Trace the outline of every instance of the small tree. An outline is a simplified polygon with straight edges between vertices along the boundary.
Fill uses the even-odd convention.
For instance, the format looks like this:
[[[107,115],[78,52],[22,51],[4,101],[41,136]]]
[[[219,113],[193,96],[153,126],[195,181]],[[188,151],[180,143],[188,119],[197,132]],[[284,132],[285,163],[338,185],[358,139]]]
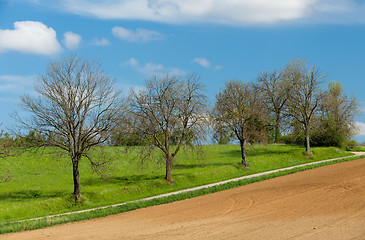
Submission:
[[[99,69],[99,65],[90,63],[86,60],[73,56],[64,59],[55,61],[50,63],[46,74],[41,76],[34,87],[39,96],[35,96],[26,95],[21,98],[23,109],[31,113],[30,119],[24,120],[19,117],[15,116],[22,126],[34,131],[35,135],[39,134],[47,140],[42,142],[43,146],[53,146],[65,151],[69,156],[73,166],[74,197],[77,202],[81,199],[81,195],[79,175],[79,163],[82,157],[89,159],[93,167],[97,167],[100,163],[93,161],[89,153],[92,148],[100,145],[108,139],[110,133],[116,126],[120,118],[119,116],[121,111],[119,94],[113,87],[113,83],[107,75]]]
[[[316,115],[319,109],[323,94],[320,87],[321,81],[324,76],[320,74],[319,68],[312,66],[307,66],[304,60],[295,60],[290,62],[283,71],[283,76],[287,84],[293,86],[287,105],[287,109],[286,113],[293,118],[293,119],[301,124],[304,130],[306,151],[308,156],[310,156],[310,132]]]
[[[331,81],[328,86],[328,90],[324,92],[322,103],[320,107],[321,116],[316,126],[313,140],[316,145],[325,146],[330,146],[345,147],[355,133],[355,118],[358,112],[358,103],[354,96],[348,96],[344,93],[343,88],[340,83]]]
[[[8,157],[9,156],[13,155],[12,150],[13,146],[13,142],[8,135],[9,134],[4,133],[4,129],[0,129],[0,158]],[[9,169],[6,174],[2,175],[0,175],[0,183],[7,182],[11,180],[11,177]],[[2,125],[2,123],[0,123],[0,128]]]
[[[157,148],[163,152],[165,161],[166,169],[165,179],[171,184],[173,184],[172,171],[173,161],[184,143],[192,143],[199,139],[204,138],[206,125],[206,114],[205,114],[207,98],[203,92],[203,87],[199,82],[199,78],[196,74],[174,75],[164,75],[154,76],[146,81],[146,89],[139,91],[131,91],[129,98],[129,112],[125,121],[129,123],[127,129],[132,132],[145,137],[143,143],[152,149]],[[174,144],[174,149],[170,146]]]
[[[259,76],[255,85],[263,94],[266,103],[271,116],[271,120],[274,124],[270,125],[274,127],[274,136],[273,141],[274,143],[278,142],[280,135],[281,126],[283,111],[287,102],[289,98],[292,86],[291,84],[287,84],[283,79],[280,72],[279,74],[275,71],[271,73],[265,72],[260,75]]]
[[[8,134],[5,133],[3,129],[0,129],[0,158],[6,157],[10,155],[11,155],[11,145],[12,145],[10,140]],[[0,128],[2,125],[2,123],[0,123]]]
[[[212,121],[215,128],[219,128],[223,131],[232,131],[239,141],[241,149],[242,166],[247,168],[248,164],[246,159],[245,146],[246,144],[264,140],[266,136],[266,131],[265,127],[267,122],[267,112],[262,94],[251,84],[250,84],[233,80],[225,82],[225,88],[216,95],[216,102],[212,112]]]

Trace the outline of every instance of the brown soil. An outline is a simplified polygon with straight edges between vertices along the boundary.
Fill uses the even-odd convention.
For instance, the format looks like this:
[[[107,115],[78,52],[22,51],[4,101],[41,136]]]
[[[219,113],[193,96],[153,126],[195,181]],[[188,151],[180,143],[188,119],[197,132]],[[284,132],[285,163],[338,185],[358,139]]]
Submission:
[[[0,239],[78,239],[170,239],[332,239],[365,239],[365,159],[362,159],[319,168],[277,178],[217,193],[164,205],[157,206],[98,219],[56,226],[28,232],[1,235]]]

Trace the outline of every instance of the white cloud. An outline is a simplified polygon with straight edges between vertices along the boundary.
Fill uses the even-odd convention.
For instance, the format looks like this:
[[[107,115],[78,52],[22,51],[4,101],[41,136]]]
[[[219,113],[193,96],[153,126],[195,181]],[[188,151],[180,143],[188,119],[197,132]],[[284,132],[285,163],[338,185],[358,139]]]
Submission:
[[[63,42],[66,47],[66,48],[71,49],[77,49],[79,46],[81,42],[82,38],[79,34],[76,34],[70,31],[64,33],[64,37]]]
[[[150,62],[148,63],[147,63],[142,67],[138,67],[138,69],[141,73],[148,74],[152,74],[164,71],[165,69],[165,68],[162,64],[158,64]]]
[[[125,66],[138,67],[139,65],[138,61],[134,58],[130,58],[130,59],[123,63],[122,62],[122,66]]]
[[[194,58],[193,61],[193,63],[196,63],[204,67],[205,68],[209,68],[211,67],[211,63],[205,58]]]
[[[365,136],[365,123],[361,122],[356,122],[356,126],[359,130],[359,131],[358,135],[363,136]]]
[[[153,63],[154,62],[149,62],[143,65],[141,65],[135,58],[131,58],[125,62],[120,65],[124,67],[125,67],[129,66],[135,69],[142,74],[147,75],[154,75],[162,73],[178,74],[182,74],[185,72],[177,68],[171,67],[167,68],[161,64]]]
[[[12,75],[0,75],[0,92],[7,93],[11,92],[12,93],[23,93],[26,89],[30,89],[32,87],[36,77],[35,75],[26,76]]]
[[[174,0],[106,0],[102,1],[88,0],[56,0],[52,1],[40,0],[27,0],[40,2],[47,7],[53,7],[57,6],[61,11],[65,11],[80,15],[85,15],[105,19],[116,19],[139,20],[161,22],[171,24],[202,23],[206,23],[223,24],[241,26],[254,25],[277,24],[297,21],[304,22],[309,22],[314,24],[323,23],[365,23],[365,4],[363,0],[224,0],[199,0],[201,1],[189,0],[180,1]]]
[[[343,24],[354,23],[360,23],[365,24],[365,17],[364,13],[365,9],[365,2],[362,0],[319,0],[313,7],[313,14],[311,18],[312,22],[333,23]]]
[[[52,55],[57,53],[61,51],[61,47],[57,39],[55,30],[47,26],[40,22],[30,21],[20,21],[18,22],[14,22],[14,29],[6,29],[4,30],[0,29],[0,52],[9,51],[16,51],[26,53],[38,54],[45,55]]]
[[[200,0],[202,1],[190,0],[179,1],[173,0],[115,0],[101,1],[79,0],[67,0],[61,2],[64,10],[77,14],[89,15],[104,19],[121,19],[144,20],[168,23],[185,23],[200,22],[215,23],[235,25],[243,25],[266,24],[274,23],[282,21],[301,19],[310,15],[315,4],[320,0],[228,0]]]
[[[215,70],[219,70],[223,69],[223,66],[222,65],[218,65],[214,67]]]
[[[140,85],[136,85],[120,83],[120,84],[116,85],[119,87],[117,88],[122,90],[122,95],[126,97],[127,97],[130,91],[133,90],[137,92],[144,90],[145,90],[145,86]]]
[[[196,63],[207,69],[212,67],[212,65],[208,59],[204,58],[194,58],[192,62],[192,63]],[[224,67],[220,65],[216,65],[218,66],[214,66],[214,70],[220,70]]]
[[[90,43],[90,45],[99,46],[109,46],[110,44],[109,40],[108,40],[105,38],[98,39],[97,38],[93,39]]]
[[[155,40],[163,39],[163,35],[156,31],[151,30],[141,29],[139,28],[134,31],[134,30],[127,29],[122,27],[114,27],[112,30],[113,35],[123,40],[125,40],[131,42],[147,42]]]

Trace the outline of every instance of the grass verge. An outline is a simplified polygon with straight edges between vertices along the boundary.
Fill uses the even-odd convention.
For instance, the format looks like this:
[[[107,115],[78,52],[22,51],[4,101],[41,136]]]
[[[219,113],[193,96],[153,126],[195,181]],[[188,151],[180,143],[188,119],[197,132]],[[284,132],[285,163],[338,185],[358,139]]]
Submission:
[[[262,176],[245,179],[227,183],[207,188],[197,190],[154,199],[150,200],[140,201],[139,200],[125,203],[126,204],[113,207],[109,207],[81,213],[76,213],[54,217],[46,217],[35,220],[27,220],[19,222],[8,222],[0,223],[0,232],[1,234],[13,232],[38,229],[59,224],[84,220],[97,218],[120,213],[142,208],[163,204],[208,194],[241,186],[256,182],[265,180],[297,172],[315,168],[336,163],[354,160],[362,158],[362,156],[354,156],[354,157],[338,159],[333,161],[320,163],[291,169],[268,174]]]

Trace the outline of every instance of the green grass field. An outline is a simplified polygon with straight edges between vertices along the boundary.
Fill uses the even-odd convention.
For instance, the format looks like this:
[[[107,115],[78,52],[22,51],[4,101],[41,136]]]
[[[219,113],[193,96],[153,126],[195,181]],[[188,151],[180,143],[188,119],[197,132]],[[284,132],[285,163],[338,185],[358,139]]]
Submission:
[[[164,181],[164,164],[158,160],[142,165],[135,158],[138,148],[130,149],[127,153],[120,148],[107,150],[112,154],[117,155],[116,159],[105,168],[103,179],[93,172],[87,160],[83,159],[80,165],[80,176],[83,199],[81,203],[75,204],[71,194],[73,190],[72,173],[72,167],[69,159],[60,158],[53,154],[51,149],[47,149],[44,153],[26,153],[19,157],[11,157],[0,160],[0,174],[10,170],[12,178],[10,182],[0,183],[0,223],[84,209],[129,201],[206,184],[255,173],[326,159],[350,155],[351,153],[335,148],[312,148],[313,157],[309,158],[305,157],[304,148],[300,146],[278,145],[259,145],[248,148],[248,162],[251,169],[243,169],[240,165],[240,150],[238,145],[212,145],[202,147],[202,152],[196,153],[181,151],[175,161],[173,173],[175,183],[172,187]]]

